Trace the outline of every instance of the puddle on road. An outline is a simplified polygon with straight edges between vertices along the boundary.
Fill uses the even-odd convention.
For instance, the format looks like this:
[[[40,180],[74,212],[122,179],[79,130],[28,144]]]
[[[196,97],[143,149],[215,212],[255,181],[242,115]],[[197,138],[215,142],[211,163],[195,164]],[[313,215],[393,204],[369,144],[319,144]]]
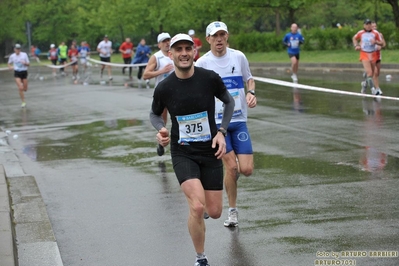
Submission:
[[[148,132],[147,126],[143,126],[143,121],[132,119],[128,120],[115,120],[99,121],[87,124],[70,126],[56,131],[42,132],[40,137],[35,136],[35,140],[36,144],[31,144],[24,147],[23,152],[35,161],[42,162],[60,160],[83,159],[108,160],[122,163],[128,166],[138,166],[143,170],[155,168],[159,169],[165,166],[158,166],[158,155],[156,155],[156,143],[148,141],[148,134],[152,134],[154,140],[155,132]]]

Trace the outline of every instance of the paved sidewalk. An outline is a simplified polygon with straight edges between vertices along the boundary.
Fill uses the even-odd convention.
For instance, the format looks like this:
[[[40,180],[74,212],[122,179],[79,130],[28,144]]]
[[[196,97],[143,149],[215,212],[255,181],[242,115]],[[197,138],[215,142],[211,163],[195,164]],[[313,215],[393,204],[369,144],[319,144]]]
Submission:
[[[0,165],[0,260],[2,266],[12,266],[16,265],[16,252],[14,244],[14,235],[11,217],[11,208],[9,199],[8,186],[6,178],[4,169],[2,165]]]
[[[33,176],[26,175],[20,165],[19,160],[7,142],[9,136],[0,130],[0,258],[1,266],[63,266],[58,247],[51,225],[43,199]]]

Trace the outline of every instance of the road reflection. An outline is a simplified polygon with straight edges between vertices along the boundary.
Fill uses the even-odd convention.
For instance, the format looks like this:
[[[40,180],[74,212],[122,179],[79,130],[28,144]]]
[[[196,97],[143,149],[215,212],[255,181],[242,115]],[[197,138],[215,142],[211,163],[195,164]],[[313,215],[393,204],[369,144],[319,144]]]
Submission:
[[[230,242],[228,256],[229,261],[228,261],[227,265],[238,266],[244,265],[247,266],[252,266],[256,265],[253,261],[253,257],[245,248],[245,246],[239,236],[240,232],[239,226],[234,228],[227,228],[225,229],[229,230],[230,236]]]
[[[363,111],[365,115],[364,131],[365,137],[364,141],[365,141],[366,146],[364,147],[364,151],[360,159],[360,162],[362,166],[362,170],[370,172],[378,172],[384,169],[388,162],[388,157],[385,152],[380,150],[382,145],[380,145],[384,143],[384,137],[381,133],[381,129],[383,126],[383,119],[381,107],[381,100],[377,98],[371,99],[363,99],[362,102]]]

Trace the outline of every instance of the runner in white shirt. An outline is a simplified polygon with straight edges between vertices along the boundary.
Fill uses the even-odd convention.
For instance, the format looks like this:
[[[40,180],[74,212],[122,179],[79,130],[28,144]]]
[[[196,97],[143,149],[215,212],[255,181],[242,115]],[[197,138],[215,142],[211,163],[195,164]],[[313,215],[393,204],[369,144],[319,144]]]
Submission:
[[[104,40],[99,43],[97,47],[97,51],[99,52],[100,60],[103,62],[107,62],[107,63],[111,62],[112,46],[112,42],[108,40],[108,36],[106,34],[104,37]],[[113,79],[111,73],[111,66],[109,65],[107,65],[108,74],[109,80],[112,80]],[[103,73],[103,71],[105,67],[105,65],[102,65],[100,74],[102,79]]]
[[[164,79],[168,76],[174,71],[174,65],[172,60],[169,56],[168,53],[170,46],[170,42],[171,38],[169,34],[163,32],[158,35],[157,39],[158,43],[158,47],[160,50],[150,57],[149,61],[144,71],[143,75],[143,79],[148,80],[155,77],[155,87]],[[158,155],[161,156],[164,154],[164,148],[162,145],[158,145],[157,150]],[[162,115],[165,125],[167,121],[167,110],[166,107]],[[149,88],[148,82],[146,87]]]
[[[208,25],[206,31],[206,39],[209,44],[211,50],[198,59],[194,65],[212,70],[220,75],[226,87],[235,100],[235,105],[234,112],[227,131],[226,142],[226,154],[222,157],[225,171],[224,183],[228,198],[229,204],[228,219],[224,222],[224,226],[229,227],[234,227],[238,226],[238,210],[236,205],[237,197],[237,183],[240,173],[249,176],[252,174],[254,166],[252,145],[246,122],[247,120],[247,109],[256,107],[257,101],[255,95],[255,83],[250,70],[248,61],[242,52],[227,47],[229,34],[226,24],[220,21],[215,21]],[[216,101],[216,106],[215,115],[216,123],[220,126],[222,115],[221,110],[223,110],[221,101]]]
[[[14,52],[9,58],[8,63],[8,67],[10,70],[14,70],[14,75],[17,86],[19,90],[19,94],[22,102],[21,107],[25,108],[26,104],[24,94],[24,92],[26,92],[28,88],[28,82],[27,78],[28,74],[27,70],[30,63],[28,55],[24,52],[21,52],[21,46],[20,44],[16,44],[14,48]]]

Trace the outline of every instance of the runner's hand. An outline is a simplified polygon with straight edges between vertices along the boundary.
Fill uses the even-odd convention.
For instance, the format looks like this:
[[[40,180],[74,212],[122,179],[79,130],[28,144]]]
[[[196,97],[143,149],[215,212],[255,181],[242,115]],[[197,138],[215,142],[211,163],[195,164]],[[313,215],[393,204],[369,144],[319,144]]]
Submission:
[[[164,147],[168,145],[170,143],[170,139],[168,130],[164,127],[157,133],[156,137],[158,142],[158,143]]]
[[[173,64],[170,64],[166,65],[163,69],[163,73],[167,73],[173,70],[174,70],[174,65]]]
[[[257,99],[256,96],[251,94],[252,93],[247,93],[246,98],[247,104],[249,108],[253,108],[256,107],[257,103]]]
[[[215,148],[217,144],[218,146],[218,150],[215,154],[215,157],[216,155],[217,159],[221,159],[226,152],[226,145],[225,138],[222,133],[218,132],[214,138],[213,137],[212,144],[212,148]]]

